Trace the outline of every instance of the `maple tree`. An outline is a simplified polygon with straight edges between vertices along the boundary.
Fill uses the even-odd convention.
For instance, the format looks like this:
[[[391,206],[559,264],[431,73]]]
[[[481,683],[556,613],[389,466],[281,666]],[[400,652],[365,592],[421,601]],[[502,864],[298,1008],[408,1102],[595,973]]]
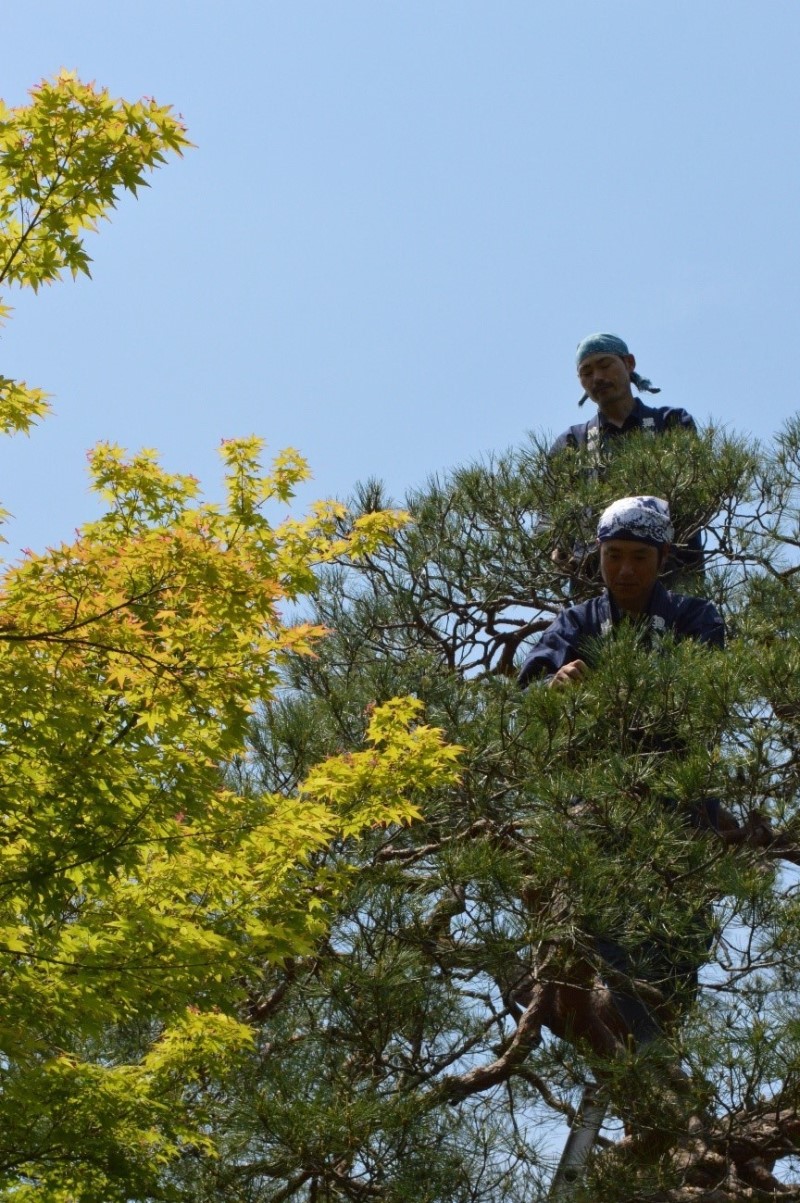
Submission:
[[[0,582],[0,1197],[18,1200],[125,1200],[158,1194],[165,1164],[175,1157],[213,1151],[214,1141],[193,1101],[193,1085],[224,1077],[254,1043],[245,1010],[267,963],[311,953],[350,874],[326,865],[323,851],[377,824],[402,824],[416,817],[425,790],[454,779],[456,751],[421,721],[419,702],[395,698],[371,712],[363,741],[308,771],[290,792],[237,788],[223,767],[247,757],[245,738],[253,710],[272,696],[286,655],[310,655],[324,633],[320,623],[288,624],[284,611],[315,587],[319,565],[337,556],[373,552],[405,519],[395,510],[361,516],[343,534],[344,510],[336,503],[318,503],[306,517],[271,521],[270,506],[285,506],[308,469],[297,452],[285,451],[264,472],[259,438],[224,443],[225,503],[205,503],[194,477],[164,472],[154,454],[101,445],[90,454],[92,485],[105,504],[101,517],[83,527],[74,540],[5,568]],[[32,90],[30,105],[0,111],[0,282],[33,288],[89,267],[82,236],[112,209],[121,190],[138,191],[147,172],[188,145],[181,120],[152,100],[128,104],[64,72]],[[41,390],[4,378],[0,382],[0,429],[26,431],[48,408]]]

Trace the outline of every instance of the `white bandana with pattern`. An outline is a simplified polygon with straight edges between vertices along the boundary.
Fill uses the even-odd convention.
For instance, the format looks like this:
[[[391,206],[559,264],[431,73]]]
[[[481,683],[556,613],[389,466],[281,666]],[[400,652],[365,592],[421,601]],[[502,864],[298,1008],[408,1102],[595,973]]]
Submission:
[[[661,546],[672,541],[674,533],[667,501],[653,496],[633,496],[620,499],[611,504],[602,514],[598,524],[597,535],[598,543],[617,538],[630,538],[656,546]]]

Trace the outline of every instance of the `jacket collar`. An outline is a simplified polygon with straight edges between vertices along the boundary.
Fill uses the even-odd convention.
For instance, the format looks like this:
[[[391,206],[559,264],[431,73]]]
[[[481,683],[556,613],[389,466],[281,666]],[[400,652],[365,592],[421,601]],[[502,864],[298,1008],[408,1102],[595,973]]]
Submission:
[[[598,428],[619,430],[630,423],[639,426],[645,426],[653,423],[652,410],[642,402],[641,398],[637,396],[634,400],[634,406],[621,428],[606,420],[599,407],[589,425]]]
[[[647,626],[652,633],[661,636],[667,628],[671,609],[669,594],[661,582],[656,581],[647,606],[642,616],[645,620]],[[606,588],[598,600],[598,614],[602,636],[609,635],[622,619],[622,614]]]

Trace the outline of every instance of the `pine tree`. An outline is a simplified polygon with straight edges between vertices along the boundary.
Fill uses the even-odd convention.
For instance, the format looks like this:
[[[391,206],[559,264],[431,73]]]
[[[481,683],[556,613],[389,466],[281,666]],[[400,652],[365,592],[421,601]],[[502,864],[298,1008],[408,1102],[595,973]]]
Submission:
[[[610,1125],[588,1168],[582,1198],[603,1202],[718,1203],[779,1196],[800,1138],[799,934],[794,865],[799,863],[796,730],[800,707],[800,604],[795,582],[800,541],[800,423],[793,422],[764,448],[711,428],[697,437],[675,431],[657,445],[632,437],[599,475],[575,452],[550,461],[539,441],[433,480],[405,500],[414,521],[358,564],[343,555],[322,575],[311,618],[329,631],[313,658],[291,658],[280,694],[264,708],[253,736],[257,788],[291,793],[312,764],[360,745],[372,708],[397,694],[414,694],[449,741],[462,747],[460,780],[428,794],[420,822],[376,827],[365,843],[339,842],[320,853],[319,868],[353,875],[325,938],[310,956],[292,957],[247,982],[257,1048],[238,1080],[204,1098],[210,1128],[218,1134],[219,1160],[189,1166],[174,1185],[192,1199],[484,1203],[542,1200],[582,1086],[593,1075],[611,1096]],[[707,570],[686,584],[713,599],[725,615],[730,640],[726,652],[665,640],[656,655],[624,632],[604,644],[598,668],[581,690],[518,689],[514,675],[523,653],[564,602],[598,590],[589,563],[571,583],[550,559],[554,543],[591,542],[598,512],[616,497],[644,491],[670,500],[679,542],[700,526],[707,532]],[[583,1007],[598,970],[596,937],[621,932],[631,946],[667,949],[662,985],[647,997],[663,1022],[662,1038],[641,1048],[611,1040],[604,1056],[558,1019],[553,986],[568,984]],[[719,796],[748,835],[767,817],[775,833],[768,847],[731,846],[688,823],[694,803]],[[389,504],[378,483],[361,487],[352,512],[366,515]],[[670,982],[673,967],[701,965],[699,990],[685,973]],[[602,1035],[603,1007],[588,1014]]]

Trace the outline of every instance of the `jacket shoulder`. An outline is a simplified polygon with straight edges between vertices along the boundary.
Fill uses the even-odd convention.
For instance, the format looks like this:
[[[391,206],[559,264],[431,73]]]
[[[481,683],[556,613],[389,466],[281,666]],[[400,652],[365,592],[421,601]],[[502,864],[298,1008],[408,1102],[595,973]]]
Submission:
[[[653,417],[659,429],[668,429],[676,427],[681,427],[687,429],[696,430],[696,423],[692,416],[684,408],[668,406],[653,407],[642,405],[642,419]]]
[[[667,593],[668,604],[672,614],[672,625],[678,634],[717,646],[723,646],[725,637],[724,622],[719,612],[712,602],[702,598],[679,594]]]

